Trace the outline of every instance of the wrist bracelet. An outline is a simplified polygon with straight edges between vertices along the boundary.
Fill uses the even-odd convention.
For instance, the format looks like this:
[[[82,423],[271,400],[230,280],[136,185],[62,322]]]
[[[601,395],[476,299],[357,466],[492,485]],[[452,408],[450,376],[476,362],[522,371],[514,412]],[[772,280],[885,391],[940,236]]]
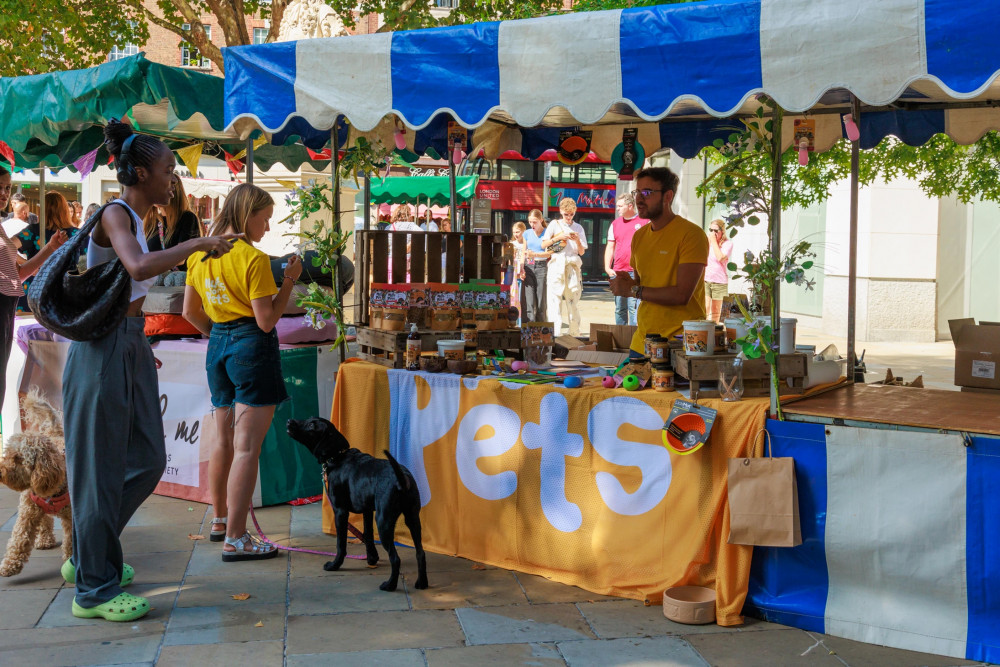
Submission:
[[[293,280],[294,283],[294,279],[293,279],[289,276],[285,275],[284,277],[283,275],[283,282],[282,280],[283,284],[285,280]]]

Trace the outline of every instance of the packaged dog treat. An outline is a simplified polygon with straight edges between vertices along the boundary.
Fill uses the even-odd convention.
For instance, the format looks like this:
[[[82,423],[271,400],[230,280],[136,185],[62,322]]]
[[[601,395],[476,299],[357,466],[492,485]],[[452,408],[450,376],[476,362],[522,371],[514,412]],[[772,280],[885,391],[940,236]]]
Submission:
[[[461,325],[461,311],[459,307],[459,286],[440,283],[430,283],[427,285],[430,298],[430,329],[438,331],[445,331],[458,330]]]
[[[510,286],[504,285],[499,285],[500,289],[497,316],[495,324],[495,329],[502,330],[516,326],[517,317],[517,311],[511,309],[511,301]]]
[[[428,285],[419,283],[411,283],[406,285],[408,288],[407,295],[408,309],[406,317],[406,324],[408,329],[410,324],[415,324],[420,328],[426,328],[429,326],[430,314],[430,303]]]
[[[392,331],[402,331],[406,329],[407,315],[409,308],[408,284],[389,284],[384,292],[383,307],[382,329]]]
[[[521,324],[521,340],[524,359],[532,369],[546,367],[550,364],[553,341],[553,324],[549,322],[530,322]]]
[[[461,312],[461,322],[464,324],[475,324],[475,311],[476,307],[475,302],[478,285],[471,283],[464,283],[459,285],[459,296]]]
[[[369,299],[369,323],[371,328],[376,329],[381,329],[382,325],[385,294],[388,285],[381,283],[372,283],[370,288]]]
[[[478,330],[495,330],[499,311],[501,285],[480,284],[475,286],[475,323]]]

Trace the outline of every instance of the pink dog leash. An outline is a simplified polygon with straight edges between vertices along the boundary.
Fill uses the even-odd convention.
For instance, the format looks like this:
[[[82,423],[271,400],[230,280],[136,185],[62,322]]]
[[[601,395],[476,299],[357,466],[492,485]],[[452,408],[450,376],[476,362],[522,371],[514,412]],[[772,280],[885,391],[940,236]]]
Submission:
[[[275,547],[280,550],[334,557],[338,554],[323,551],[292,547],[279,544],[274,542],[267,537],[262,530],[257,520],[252,505],[250,508],[250,515],[256,530],[262,541]],[[348,523],[348,532],[363,542],[363,535],[352,524]],[[346,558],[362,560],[366,559],[367,555],[355,555],[347,554]]]

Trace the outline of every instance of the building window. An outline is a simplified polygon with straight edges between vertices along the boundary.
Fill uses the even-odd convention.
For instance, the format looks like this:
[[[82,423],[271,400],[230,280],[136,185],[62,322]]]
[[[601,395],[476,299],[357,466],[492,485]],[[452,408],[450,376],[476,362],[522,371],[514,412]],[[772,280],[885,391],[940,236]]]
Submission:
[[[269,32],[269,28],[253,28],[253,35],[252,44],[257,45],[266,43],[267,37]]]
[[[127,44],[120,47],[118,45],[114,46],[108,56],[108,61],[112,61],[132,56],[139,53],[139,49],[138,45],[132,44]]]
[[[202,57],[195,46],[187,42],[181,42],[181,66],[194,68],[211,69],[211,62],[209,59]],[[207,38],[211,41],[212,33],[212,28],[209,24],[203,26]],[[190,25],[186,23],[182,26],[184,30],[190,30]]]
[[[435,7],[442,8],[448,8],[453,9],[457,8],[459,4],[459,0],[434,0]]]

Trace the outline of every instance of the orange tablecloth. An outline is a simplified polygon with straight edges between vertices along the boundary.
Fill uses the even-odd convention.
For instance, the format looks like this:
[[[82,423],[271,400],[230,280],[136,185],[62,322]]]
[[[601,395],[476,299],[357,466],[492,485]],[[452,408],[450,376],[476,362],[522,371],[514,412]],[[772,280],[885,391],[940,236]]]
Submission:
[[[690,584],[714,587],[718,595],[717,618],[719,625],[738,625],[747,588],[752,548],[727,544],[729,517],[726,490],[728,458],[745,456],[751,441],[764,422],[768,399],[753,399],[732,403],[704,399],[701,403],[720,410],[708,444],[693,454],[677,456],[661,445],[660,430],[679,394],[605,389],[589,381],[581,390],[550,386],[516,386],[488,380],[463,380],[455,376],[392,371],[361,361],[340,366],[331,417],[355,448],[381,456],[387,448],[414,473],[422,492],[423,545],[430,550],[539,575],[599,593],[660,603],[665,587]],[[324,531],[334,533],[332,510],[324,503]]]

